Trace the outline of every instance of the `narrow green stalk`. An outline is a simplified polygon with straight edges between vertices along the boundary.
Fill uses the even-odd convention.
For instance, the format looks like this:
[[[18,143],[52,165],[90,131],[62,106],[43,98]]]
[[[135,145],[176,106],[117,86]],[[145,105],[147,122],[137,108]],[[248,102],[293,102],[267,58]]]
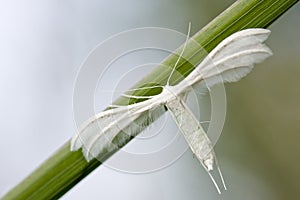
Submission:
[[[74,152],[70,152],[69,141],[64,145],[52,156],[31,174],[5,195],[2,199],[54,199],[63,195],[92,171],[102,163],[96,160],[87,163],[82,155],[81,151]],[[208,53],[221,41],[233,33],[242,29],[257,27],[267,27],[296,3],[300,0],[239,0],[217,17],[205,27],[193,36],[193,39],[198,42],[200,46],[204,47]],[[188,63],[182,59],[178,66],[178,71],[186,76],[195,68],[191,63],[199,63],[205,55],[204,51],[187,44],[185,55],[190,59]],[[169,71],[166,71],[164,67],[159,66],[135,86],[138,87],[147,83],[152,82],[164,84],[168,77]],[[124,138],[125,133],[119,133],[113,142],[120,147],[124,146],[128,142],[133,138],[127,137],[125,144],[120,142],[120,137]],[[162,62],[162,65],[173,66],[177,59],[177,55],[171,55]],[[115,152],[103,152],[103,158],[107,158]],[[154,95],[157,91],[150,89],[144,93],[150,94]],[[119,99],[116,103],[122,104],[123,99]],[[181,81],[178,79],[172,83]]]

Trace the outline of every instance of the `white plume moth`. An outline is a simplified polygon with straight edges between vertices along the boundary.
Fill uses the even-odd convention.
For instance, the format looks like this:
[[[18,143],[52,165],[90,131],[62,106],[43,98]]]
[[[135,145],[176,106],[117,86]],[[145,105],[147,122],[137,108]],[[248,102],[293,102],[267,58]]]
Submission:
[[[151,121],[162,113],[165,105],[180,129],[192,151],[208,173],[215,186],[220,194],[220,190],[210,172],[213,168],[215,162],[225,189],[226,187],[210,140],[207,136],[201,125],[188,108],[184,101],[192,86],[205,83],[209,87],[222,82],[236,82],[246,75],[252,70],[255,63],[259,63],[272,55],[271,50],[263,43],[268,37],[271,31],[264,29],[255,28],[243,30],[233,34],[224,40],[214,49],[205,58],[186,78],[176,85],[170,86],[169,81],[182,55],[188,41],[186,41],[182,51],[168,79],[166,86],[156,86],[164,88],[160,94],[153,96],[139,96],[123,95],[132,98],[148,99],[144,101],[126,106],[115,106],[115,108],[101,112],[87,120],[79,129],[77,134],[75,134],[71,141],[71,151],[75,151],[82,147],[83,154],[87,161],[97,158],[103,150],[110,151],[118,148],[111,142],[121,131],[133,136],[143,130],[148,123],[142,123],[138,126],[132,122],[147,120]]]

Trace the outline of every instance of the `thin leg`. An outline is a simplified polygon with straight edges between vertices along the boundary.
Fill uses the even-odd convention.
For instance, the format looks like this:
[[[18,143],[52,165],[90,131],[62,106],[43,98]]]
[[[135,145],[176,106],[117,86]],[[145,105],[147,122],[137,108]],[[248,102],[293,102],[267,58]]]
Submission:
[[[151,96],[138,96],[132,95],[122,94],[121,96],[129,98],[140,99],[149,99],[154,97],[155,96],[157,95]]]
[[[204,163],[200,161],[201,164],[204,168],[208,174],[214,185],[219,194],[221,194],[221,193],[220,189],[215,180],[210,172],[209,170],[208,172],[208,170],[204,164]]]
[[[223,177],[219,164],[217,158],[215,154],[215,152],[213,152],[216,166],[221,179],[224,189],[227,190],[227,189],[224,178]]]

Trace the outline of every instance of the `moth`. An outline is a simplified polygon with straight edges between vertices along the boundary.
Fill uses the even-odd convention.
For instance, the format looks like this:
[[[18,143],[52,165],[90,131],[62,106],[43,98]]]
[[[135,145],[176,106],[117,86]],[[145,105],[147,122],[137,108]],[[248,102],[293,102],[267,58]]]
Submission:
[[[189,75],[176,85],[169,85],[170,79],[186,46],[189,34],[185,43],[182,51],[171,73],[165,86],[157,86],[162,88],[162,92],[154,96],[143,96],[123,95],[132,98],[139,98],[147,100],[126,106],[115,106],[111,109],[99,113],[92,117],[82,124],[77,133],[73,137],[71,141],[71,151],[75,151],[82,148],[83,154],[87,161],[97,158],[104,151],[111,151],[117,148],[112,141],[121,131],[132,137],[142,131],[149,122],[161,115],[165,107],[168,109],[183,135],[193,153],[197,158],[208,173],[218,192],[221,193],[219,188],[211,174],[214,164],[216,165],[224,187],[226,191],[225,183],[214,152],[212,143],[206,134],[201,125],[189,109],[185,103],[186,97],[194,85],[205,85],[209,88],[219,83],[232,82],[238,81],[249,73],[253,69],[253,65],[261,62],[272,55],[272,51],[264,44],[270,33],[270,30],[258,28],[253,28],[237,32],[228,37],[218,44]],[[147,124],[142,122],[148,120]]]

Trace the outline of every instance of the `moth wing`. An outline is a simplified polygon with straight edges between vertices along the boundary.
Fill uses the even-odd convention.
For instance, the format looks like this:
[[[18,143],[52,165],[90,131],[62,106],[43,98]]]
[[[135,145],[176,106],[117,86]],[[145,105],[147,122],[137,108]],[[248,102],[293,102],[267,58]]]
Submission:
[[[210,54],[211,59],[215,60],[219,60],[224,58],[225,57],[233,54],[238,53],[241,51],[249,49],[249,47],[254,47],[263,43],[267,39],[271,32],[271,31],[267,29],[257,28],[249,28],[251,29],[247,29],[239,31],[231,35],[218,44],[216,48],[211,51]]]
[[[121,132],[125,133],[121,139],[125,140],[135,135],[145,128],[151,120],[155,119],[162,111],[162,110],[157,107],[153,109],[150,104],[151,102],[144,101],[139,103],[133,104],[128,106],[120,107],[108,110],[100,113],[94,116],[89,119],[79,127],[78,132],[71,140],[71,151],[75,151],[82,147],[83,154],[87,161],[89,161],[94,158],[98,158],[101,156],[101,152],[105,149],[109,151],[119,147],[112,143],[113,139]],[[146,119],[147,118],[146,122],[140,123]]]
[[[249,29],[243,30],[233,34],[227,38],[222,41],[216,48],[211,51],[208,55],[196,68],[192,73],[196,73],[195,77],[200,77],[199,79],[195,79],[194,83],[200,80],[200,84],[204,84],[203,79],[207,86],[207,87],[211,87],[216,84],[224,82],[234,82],[238,81],[249,73],[253,69],[253,65],[261,62],[272,55],[272,51],[263,43],[268,37],[270,33],[270,31],[266,29],[255,28],[253,29]]]

